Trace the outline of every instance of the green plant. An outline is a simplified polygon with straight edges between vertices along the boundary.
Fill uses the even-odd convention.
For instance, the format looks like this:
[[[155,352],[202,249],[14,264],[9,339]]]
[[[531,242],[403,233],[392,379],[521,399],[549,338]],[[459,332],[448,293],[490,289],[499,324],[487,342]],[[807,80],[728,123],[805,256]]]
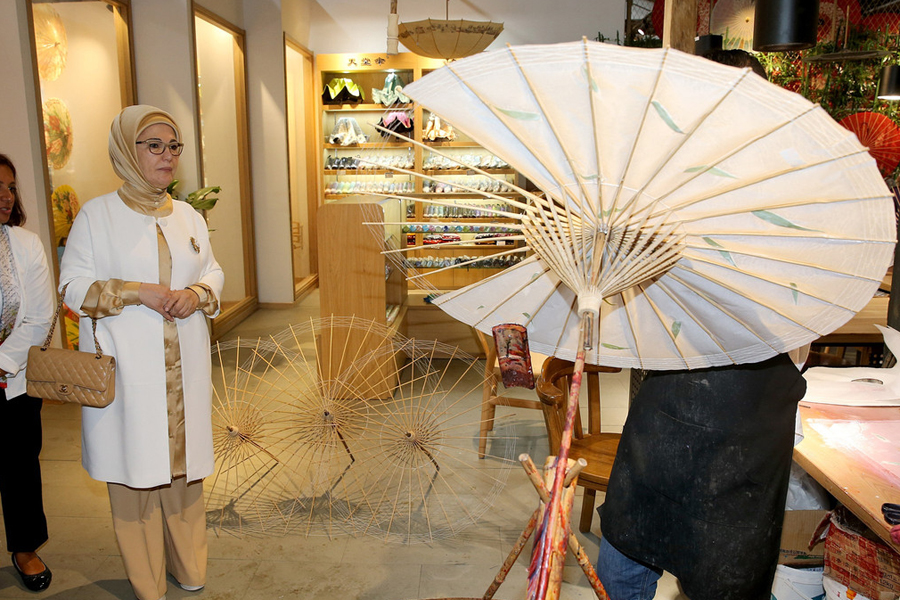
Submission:
[[[876,94],[881,69],[884,64],[895,64],[900,61],[900,42],[897,35],[875,30],[868,30],[861,27],[851,27],[846,43],[841,48],[833,41],[819,43],[814,47],[804,52],[763,53],[756,55],[769,74],[770,81],[797,93],[820,105],[837,121],[854,113],[868,111],[884,114],[897,122],[900,117],[900,107],[898,103],[878,100]]]
[[[221,193],[221,188],[218,186],[209,186],[193,191],[183,198],[174,190],[180,182],[176,179],[171,182],[167,188],[167,192],[171,195],[174,200],[181,200],[186,202],[199,212],[205,211],[214,208],[219,199],[215,194]]]

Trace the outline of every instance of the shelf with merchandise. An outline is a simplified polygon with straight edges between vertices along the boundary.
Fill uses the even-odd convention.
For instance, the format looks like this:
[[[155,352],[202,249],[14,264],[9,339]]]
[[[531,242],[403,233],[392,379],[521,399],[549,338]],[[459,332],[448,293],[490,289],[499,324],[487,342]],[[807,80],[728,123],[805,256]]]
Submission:
[[[443,174],[432,180],[424,181],[422,194],[452,195],[464,193],[473,194],[478,193],[469,191],[469,189],[495,194],[513,194],[512,183],[506,177],[515,178],[512,174],[503,178],[495,177],[489,177],[482,175],[457,175]]]
[[[416,78],[417,73],[415,60],[400,56],[338,54],[334,55],[318,55],[317,62],[320,100],[324,108],[361,107],[367,108],[371,105],[377,107],[390,106],[410,103],[410,99],[402,93],[402,89]]]
[[[525,258],[517,256],[507,256],[492,258],[461,253],[454,256],[441,255],[437,256],[426,255],[409,257],[407,261],[410,268],[417,271],[426,271],[430,269],[439,269],[454,266],[464,269],[490,270],[494,269],[501,270],[520,263]]]
[[[326,150],[323,170],[324,200],[329,201],[354,194],[389,193],[413,193],[417,187],[413,176],[395,172],[390,167],[408,169],[414,168],[414,154],[409,144],[401,147],[383,147],[360,151],[346,147]]]
[[[336,112],[372,112],[383,113],[387,111],[400,110],[411,110],[415,107],[413,103],[387,105],[367,103],[362,103],[358,104],[323,105],[323,112],[327,113]]]
[[[402,87],[443,66],[443,61],[428,59],[409,53],[391,56],[372,54],[316,55],[316,79],[323,87],[335,77],[349,77],[362,92],[359,101],[328,105],[318,100],[319,115],[313,122],[320,145],[318,185],[324,204],[354,202],[352,195],[384,194],[391,198],[399,197],[401,227],[397,227],[398,245],[404,249],[403,258],[416,261],[431,255],[433,259],[474,262],[443,272],[434,267],[421,267],[420,271],[430,273],[427,284],[443,289],[457,289],[499,272],[513,262],[512,258],[491,258],[492,253],[520,257],[514,252],[524,246],[520,240],[496,242],[489,237],[518,236],[518,230],[512,227],[514,221],[495,212],[519,212],[513,205],[503,205],[503,198],[514,199],[520,197],[512,188],[521,178],[513,168],[455,128],[451,139],[442,138],[449,128],[434,121],[429,110],[415,103],[385,105],[373,102],[373,89],[386,90],[389,73],[396,73]],[[409,115],[410,133],[404,134],[416,144],[383,135],[374,125],[386,122],[391,112]],[[436,314],[425,315],[432,307],[422,307],[413,322],[433,324],[444,317]],[[426,235],[447,234],[456,244],[424,244]],[[392,167],[412,171],[422,176],[397,173]],[[353,131],[352,135],[330,139],[343,131]],[[405,118],[396,119],[402,126],[407,129]],[[407,282],[407,291],[416,287],[415,283]],[[453,329],[441,325],[440,331]],[[506,183],[493,183],[492,178]],[[407,271],[400,265],[398,271]]]
[[[412,144],[403,142],[364,142],[344,145],[328,143],[323,144],[323,149],[347,149],[352,150],[357,149],[378,150],[386,147],[395,148],[412,148]]]
[[[415,156],[410,145],[400,146],[380,147],[376,149],[366,149],[365,153],[362,149],[351,147],[330,148],[326,149],[323,167],[326,174],[343,171],[342,175],[354,173],[366,174],[376,171],[395,173],[390,167],[412,170],[415,165]]]
[[[523,245],[517,237],[519,229],[513,226],[516,221],[497,213],[517,212],[517,209],[495,198],[488,198],[478,193],[416,193],[416,201],[406,201],[406,223],[400,228],[406,250],[406,258],[411,269],[409,274],[424,273],[430,284],[443,290],[458,289],[499,272],[521,261],[525,254],[515,252]],[[518,195],[508,191],[507,197],[514,198]],[[432,198],[441,202],[440,204],[428,202]]]
[[[415,120],[410,109],[400,111],[375,111],[357,112],[355,116],[348,116],[344,113],[335,111],[324,111],[322,128],[327,134],[324,141],[326,148],[354,146],[369,148],[377,148],[383,146],[398,147],[411,147],[412,143],[396,138],[378,127],[386,127],[408,137],[414,132]]]

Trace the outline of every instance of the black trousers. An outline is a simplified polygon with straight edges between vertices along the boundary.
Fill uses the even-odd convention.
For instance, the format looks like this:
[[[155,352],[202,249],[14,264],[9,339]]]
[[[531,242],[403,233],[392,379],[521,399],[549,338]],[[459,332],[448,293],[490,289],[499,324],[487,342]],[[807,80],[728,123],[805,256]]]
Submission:
[[[4,389],[0,389],[0,426],[2,430],[0,437],[0,499],[2,505],[8,552],[33,552],[48,539],[47,523],[43,508],[41,473],[39,459],[42,443],[41,409],[43,401],[24,394],[7,401]]]

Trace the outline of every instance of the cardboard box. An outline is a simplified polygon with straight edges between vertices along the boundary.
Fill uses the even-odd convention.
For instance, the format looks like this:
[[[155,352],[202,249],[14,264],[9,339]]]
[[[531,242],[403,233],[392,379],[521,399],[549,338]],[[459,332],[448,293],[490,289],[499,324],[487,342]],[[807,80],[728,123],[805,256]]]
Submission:
[[[809,546],[818,526],[829,512],[824,510],[787,510],[785,514],[778,563],[798,567],[820,566],[824,564],[824,548],[821,543],[810,550]]]
[[[862,524],[850,519],[850,515],[835,510],[825,540],[825,575],[841,583],[850,589],[873,600],[894,600],[900,596],[900,556],[890,548],[882,543]]]

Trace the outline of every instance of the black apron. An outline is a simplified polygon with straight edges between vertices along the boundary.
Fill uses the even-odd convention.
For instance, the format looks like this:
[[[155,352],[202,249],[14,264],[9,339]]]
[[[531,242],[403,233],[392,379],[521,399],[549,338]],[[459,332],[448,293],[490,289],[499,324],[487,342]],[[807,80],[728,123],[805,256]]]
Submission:
[[[644,381],[629,410],[602,510],[602,535],[623,554],[675,574],[690,600],[769,600],[777,559],[791,463],[797,403],[805,394],[806,382],[786,354],[759,363],[690,371],[651,372]]]

